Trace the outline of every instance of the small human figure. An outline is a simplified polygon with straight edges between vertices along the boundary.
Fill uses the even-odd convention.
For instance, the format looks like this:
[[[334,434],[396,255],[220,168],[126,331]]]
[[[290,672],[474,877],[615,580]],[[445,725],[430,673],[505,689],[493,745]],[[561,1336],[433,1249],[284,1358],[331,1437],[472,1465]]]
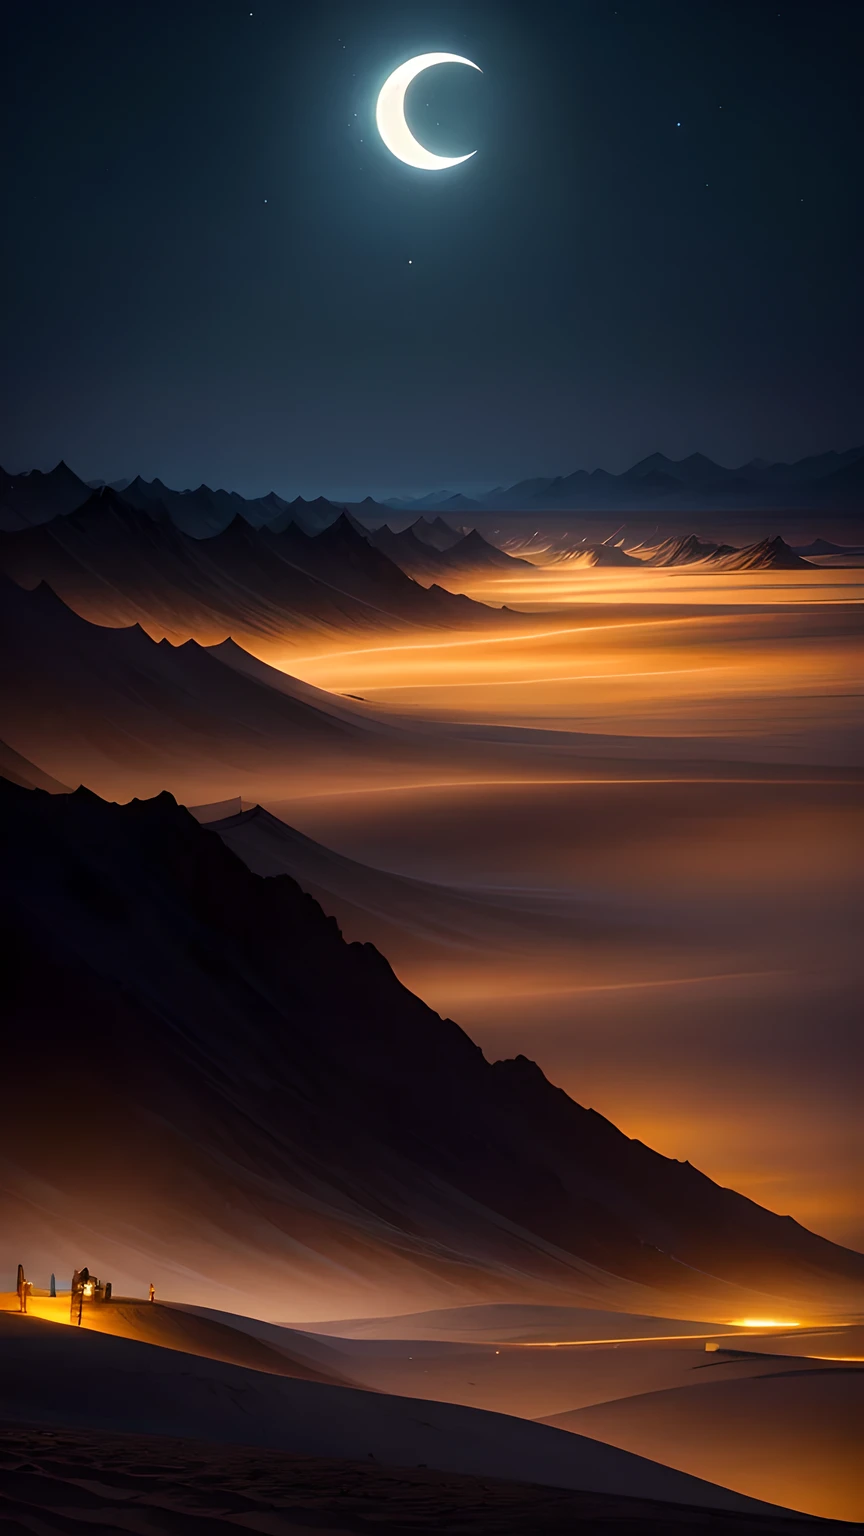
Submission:
[[[155,1301],[155,1285],[151,1282],[149,1286],[149,1302],[152,1303]]]

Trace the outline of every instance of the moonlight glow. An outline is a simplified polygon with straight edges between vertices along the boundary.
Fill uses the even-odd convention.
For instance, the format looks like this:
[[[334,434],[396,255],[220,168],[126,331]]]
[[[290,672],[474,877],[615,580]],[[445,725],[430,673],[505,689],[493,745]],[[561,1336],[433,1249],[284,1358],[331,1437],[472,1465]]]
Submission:
[[[444,63],[457,63],[479,70],[478,66],[468,59],[447,53],[429,53],[409,60],[397,68],[386,81],[379,94],[376,109],[376,123],[383,142],[393,155],[408,165],[425,170],[442,170],[462,163],[473,156],[476,151],[457,157],[447,157],[434,154],[419,143],[410,132],[405,118],[404,99],[407,88],[416,76],[429,67]]]

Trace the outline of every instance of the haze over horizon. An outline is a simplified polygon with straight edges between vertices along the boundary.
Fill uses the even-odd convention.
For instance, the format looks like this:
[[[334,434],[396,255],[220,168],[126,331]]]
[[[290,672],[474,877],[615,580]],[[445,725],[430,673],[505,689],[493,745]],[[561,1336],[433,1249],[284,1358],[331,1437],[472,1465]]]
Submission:
[[[677,459],[657,449],[638,460],[627,460],[622,470],[610,471],[607,466],[577,465],[560,475],[534,474],[512,486],[497,478],[480,485],[438,485],[415,492],[387,492],[364,489],[339,493],[320,486],[311,496],[290,487],[270,485],[265,489],[245,490],[237,485],[218,485],[200,474],[184,485],[171,486],[161,472],[125,474],[115,477],[79,472],[63,458],[11,469],[0,464],[0,471],[13,479],[27,478],[34,470],[43,475],[70,470],[88,489],[114,485],[121,494],[135,481],[163,485],[174,493],[186,494],[204,488],[254,500],[275,493],[287,502],[297,499],[357,505],[370,499],[386,510],[389,505],[447,510],[447,503],[452,496],[454,514],[471,510],[472,497],[480,510],[523,510],[518,499],[508,508],[499,494],[517,492],[522,485],[528,488],[524,510],[528,510],[536,487],[556,481],[576,481],[588,476],[600,486],[598,503],[601,507],[606,483],[632,476],[634,485],[644,488],[647,496],[654,492],[661,510],[677,471],[684,473],[678,489],[695,495],[709,487],[721,499],[726,487],[730,508],[740,501],[742,485],[749,476],[754,486],[762,485],[775,491],[778,506],[783,506],[784,489],[810,484],[813,504],[817,507],[823,493],[830,508],[832,483],[828,478],[836,466],[849,469],[860,460],[864,464],[864,443],[843,448],[829,447],[814,454],[798,454],[792,461],[774,460],[757,455],[745,463],[724,465],[697,449]],[[658,472],[671,477],[666,486],[657,481]],[[12,510],[12,501],[6,493],[3,501]],[[715,486],[712,482],[712,472],[719,471]],[[854,494],[858,486],[852,483],[847,489]]]

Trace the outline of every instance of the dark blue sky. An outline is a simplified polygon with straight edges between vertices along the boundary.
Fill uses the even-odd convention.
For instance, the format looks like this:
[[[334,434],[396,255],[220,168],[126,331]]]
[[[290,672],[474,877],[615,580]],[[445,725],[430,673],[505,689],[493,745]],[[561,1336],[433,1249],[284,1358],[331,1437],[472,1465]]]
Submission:
[[[84,476],[157,475],[178,486],[208,481],[251,493],[362,495],[480,486],[600,464],[616,470],[655,448],[676,456],[700,449],[728,463],[846,447],[864,438],[862,227],[864,6],[855,3],[783,4],[781,0],[491,0],[487,3],[304,0],[30,1],[7,19],[3,148],[4,213],[0,462],[13,471],[66,458]],[[408,170],[376,139],[373,105],[382,80],[403,58],[432,49],[469,55],[485,73],[444,67],[411,86],[408,119],[427,146],[442,153],[479,152],[467,164],[439,174]]]

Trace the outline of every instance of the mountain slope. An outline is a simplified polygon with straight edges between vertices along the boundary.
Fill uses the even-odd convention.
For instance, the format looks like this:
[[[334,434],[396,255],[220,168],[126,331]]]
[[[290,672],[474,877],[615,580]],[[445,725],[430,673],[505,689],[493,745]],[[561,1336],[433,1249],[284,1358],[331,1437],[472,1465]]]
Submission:
[[[254,529],[238,515],[219,534],[194,539],[181,532],[158,502],[139,509],[109,488],[102,488],[73,513],[28,530],[0,537],[0,568],[21,585],[32,588],[44,580],[76,611],[95,621],[114,626],[140,622],[158,636],[218,643],[228,634],[274,645],[300,634],[338,635],[346,632],[417,627],[463,627],[482,622],[507,622],[488,608],[440,590],[430,591],[414,582],[343,517],[313,538],[292,524],[281,534]]]
[[[443,517],[438,516],[431,520],[422,515],[411,526],[413,532],[420,541],[439,550],[445,550],[457,543],[461,535],[446,522]]]
[[[370,534],[370,541],[393,561],[406,574],[417,582],[441,580],[448,569],[444,552],[424,541],[415,533],[415,525],[396,533],[385,524]]]
[[[192,799],[220,798],[240,780],[269,775],[274,786],[309,771],[337,770],[348,750],[367,745],[367,756],[377,750],[361,708],[341,700],[328,710],[328,696],[260,665],[261,674],[282,686],[270,686],[226,663],[218,652],[190,641],[178,646],[152,640],[141,627],[106,629],[77,616],[44,584],[31,593],[0,579],[0,709],[8,739],[15,750],[66,782],[88,780],[115,794],[156,787],[166,781],[191,788]]]
[[[643,562],[617,546],[606,542],[577,545],[571,548],[555,551],[549,554],[542,563],[555,566],[564,565],[583,566],[593,568],[612,568],[635,567]]]
[[[446,559],[449,566],[456,571],[477,572],[488,570],[500,570],[504,572],[512,572],[520,567],[530,569],[528,563],[520,560],[498,548],[483,537],[477,529],[473,529],[446,551]]]
[[[0,741],[0,776],[11,782],[28,789],[38,788],[50,793],[70,793],[70,787],[53,778],[9,746],[6,742]]]
[[[792,550],[779,535],[738,550],[726,553],[722,548],[709,558],[712,567],[727,571],[812,569],[810,563]]]
[[[753,1306],[753,1290],[809,1303],[861,1293],[864,1261],[626,1137],[600,1116],[577,1106],[525,1058],[490,1065],[457,1025],[441,1019],[404,988],[372,945],[345,945],[334,922],[290,878],[261,879],[167,795],[118,807],[85,792],[51,795],[2,784],[3,928],[11,942],[1,1004],[17,1039],[40,1044],[7,1060],[2,1086],[4,1225],[13,1247],[39,1255],[42,1268],[71,1269],[84,1241],[102,1271],[109,1264],[119,1288],[145,1251],[159,1283],[203,1303],[242,1291],[249,1310],[295,1316],[433,1304],[448,1299],[582,1296],[682,1316]]]
[[[148,483],[138,476],[123,488],[124,499],[141,510],[164,509],[178,529],[195,539],[208,538],[222,531],[238,516],[255,528],[293,521],[310,533],[318,531],[339,515],[339,508],[321,498],[314,502],[305,502],[300,497],[289,503],[272,491],[259,498],[246,499],[234,491],[214,490],[203,484],[196,489],[179,492],[168,487],[158,478]]]
[[[244,811],[231,805],[222,807],[190,807],[192,813],[218,835],[254,871],[261,875],[289,874],[332,915],[349,938],[374,941],[396,967],[422,958],[431,963],[452,961],[455,951],[467,956],[492,949],[504,957],[527,952],[535,956],[544,949],[596,931],[599,919],[589,904],[562,895],[541,897],[444,886],[371,868],[314,841],[258,806]]]
[[[498,571],[515,574],[519,569],[530,570],[529,564],[501,550],[487,540],[475,528],[444,548],[437,548],[423,541],[415,532],[416,524],[396,534],[386,525],[371,534],[371,542],[414,580],[421,583],[437,582],[446,588],[467,577]]]
[[[62,461],[47,473],[37,470],[13,477],[0,468],[0,530],[10,530],[25,528],[57,516],[68,514],[84,503],[90,495],[90,488]]]
[[[631,549],[630,553],[639,555],[647,565],[664,567],[708,562],[717,557],[733,556],[739,552],[731,546],[701,540],[693,535],[666,539],[652,549]]]

